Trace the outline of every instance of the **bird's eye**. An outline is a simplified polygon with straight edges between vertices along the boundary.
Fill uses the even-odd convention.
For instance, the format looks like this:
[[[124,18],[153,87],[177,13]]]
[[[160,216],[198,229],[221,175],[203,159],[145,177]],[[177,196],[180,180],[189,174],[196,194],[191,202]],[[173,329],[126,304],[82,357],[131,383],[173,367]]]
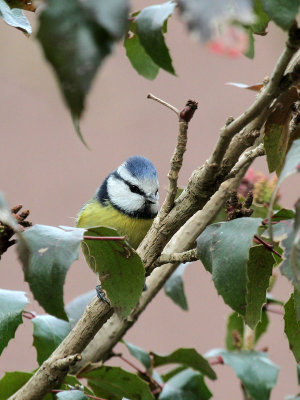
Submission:
[[[131,185],[130,183],[129,187],[131,191],[131,192],[139,194],[142,194],[140,189],[135,185]]]

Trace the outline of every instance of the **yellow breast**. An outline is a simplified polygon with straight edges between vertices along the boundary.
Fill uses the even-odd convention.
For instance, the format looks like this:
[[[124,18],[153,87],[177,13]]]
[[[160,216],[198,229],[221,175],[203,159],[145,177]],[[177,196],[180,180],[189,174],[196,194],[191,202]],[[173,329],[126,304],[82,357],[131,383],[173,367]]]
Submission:
[[[76,226],[84,228],[99,226],[104,226],[111,227],[117,230],[119,234],[127,237],[128,241],[133,248],[137,248],[149,229],[154,219],[142,219],[130,217],[120,212],[110,205],[104,206],[95,199],[93,199],[81,209],[77,218]]]

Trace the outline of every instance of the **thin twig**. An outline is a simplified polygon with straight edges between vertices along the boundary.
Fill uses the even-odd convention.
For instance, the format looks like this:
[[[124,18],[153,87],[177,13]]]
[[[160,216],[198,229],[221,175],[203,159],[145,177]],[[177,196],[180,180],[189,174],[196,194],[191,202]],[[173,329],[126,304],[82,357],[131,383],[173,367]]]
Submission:
[[[195,261],[199,259],[196,248],[192,249],[182,253],[177,253],[169,254],[163,253],[159,258],[157,262],[160,265],[170,263],[183,263]]]
[[[165,101],[157,97],[150,93],[148,93],[147,98],[154,100],[170,109],[174,112],[175,112],[178,117],[179,117],[180,111],[175,107],[171,105]]]
[[[275,250],[274,251],[273,245],[265,241],[257,235],[254,235],[254,239],[258,242],[262,244],[270,251],[277,255],[278,257],[282,258],[282,255]]]
[[[263,143],[262,143],[253,149],[248,150],[243,153],[240,157],[238,161],[227,176],[226,179],[232,178],[232,177],[236,176],[243,167],[254,160],[256,158],[265,154],[265,149],[264,151]]]

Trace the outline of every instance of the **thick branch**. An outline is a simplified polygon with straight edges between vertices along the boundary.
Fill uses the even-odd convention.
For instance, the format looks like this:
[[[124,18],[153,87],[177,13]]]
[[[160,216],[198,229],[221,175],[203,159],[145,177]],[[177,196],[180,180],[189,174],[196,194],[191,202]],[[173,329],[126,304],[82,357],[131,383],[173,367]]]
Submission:
[[[48,392],[61,383],[68,372],[71,365],[73,365],[81,359],[80,354],[92,339],[101,327],[113,313],[113,309],[107,304],[100,301],[96,296],[86,308],[81,318],[69,334],[47,360],[41,366],[32,378],[17,392],[8,399],[11,400],[39,400]]]

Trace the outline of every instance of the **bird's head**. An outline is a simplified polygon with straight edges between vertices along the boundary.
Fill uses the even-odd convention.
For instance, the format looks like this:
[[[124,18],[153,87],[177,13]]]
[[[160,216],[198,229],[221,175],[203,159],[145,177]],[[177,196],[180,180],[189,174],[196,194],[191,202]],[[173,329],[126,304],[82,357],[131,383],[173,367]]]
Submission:
[[[101,203],[109,202],[120,211],[129,216],[137,218],[153,218],[157,215],[158,209],[158,198],[159,200],[158,190],[159,186],[157,172],[154,166],[147,158],[140,156],[132,156],[123,163],[113,172],[107,177],[97,193],[98,199]]]

